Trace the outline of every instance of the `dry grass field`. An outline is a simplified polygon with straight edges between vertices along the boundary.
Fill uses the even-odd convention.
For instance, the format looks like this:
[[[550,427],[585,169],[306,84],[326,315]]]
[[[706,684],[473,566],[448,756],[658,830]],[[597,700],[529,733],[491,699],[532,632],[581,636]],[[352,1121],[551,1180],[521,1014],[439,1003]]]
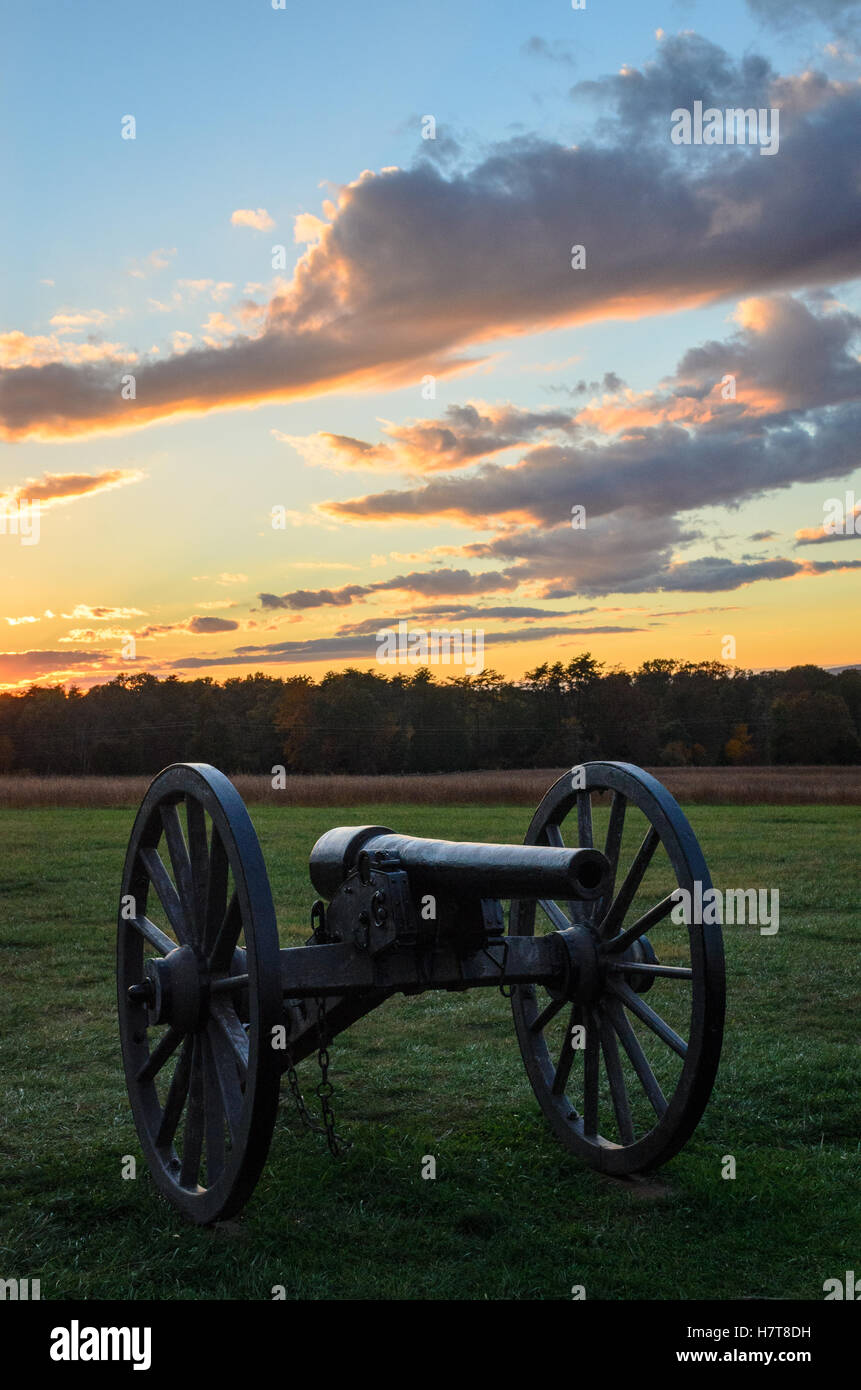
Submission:
[[[563,768],[435,774],[357,776],[336,774],[287,776],[285,789],[273,789],[271,776],[241,773],[232,779],[246,803],[307,806],[350,805],[373,802],[421,804],[536,805]],[[702,804],[861,805],[861,767],[843,766],[751,767],[656,767],[648,769],[682,802]],[[0,776],[0,807],[67,806],[85,808],[135,807],[140,803],[150,779],[146,777],[48,777],[5,775]]]

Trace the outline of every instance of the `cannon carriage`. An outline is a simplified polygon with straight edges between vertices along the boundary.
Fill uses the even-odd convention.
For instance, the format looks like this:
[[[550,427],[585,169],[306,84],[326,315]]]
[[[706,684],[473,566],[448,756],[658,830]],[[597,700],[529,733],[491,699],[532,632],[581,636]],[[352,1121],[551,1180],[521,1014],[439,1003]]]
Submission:
[[[119,1025],[129,1097],[145,1158],[158,1188],[186,1217],[203,1225],[235,1214],[250,1197],[268,1154],[284,1072],[305,1118],[295,1067],[315,1052],[323,1072],[317,1089],[328,1146],[339,1152],[330,1099],[329,1045],[337,1035],[395,994],[494,987],[509,995],[519,1047],[532,1089],[557,1139],[594,1168],[621,1178],[651,1170],[673,1156],[691,1136],[710,1097],[720,1054],[724,1008],[724,975],[720,925],[673,922],[676,888],[710,887],[708,869],[690,825],[671,795],[651,775],[625,763],[595,762],[566,773],[546,792],[520,845],[449,842],[405,836],[381,826],[340,827],[324,834],[310,852],[310,879],[319,896],[311,910],[311,934],[305,946],[281,948],[271,890],[258,839],[238,792],[223,774],[204,764],[174,764],[154,778],[135,820],[125,861],[118,918],[117,963]],[[607,806],[600,834],[592,805]]]

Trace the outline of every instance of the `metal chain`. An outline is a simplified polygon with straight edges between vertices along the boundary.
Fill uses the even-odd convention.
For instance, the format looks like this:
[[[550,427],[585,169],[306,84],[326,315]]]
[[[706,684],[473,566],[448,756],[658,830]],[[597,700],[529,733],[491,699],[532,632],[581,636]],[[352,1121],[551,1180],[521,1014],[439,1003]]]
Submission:
[[[288,1065],[286,1073],[289,1087],[297,1113],[305,1127],[315,1132],[322,1133],[324,1129],[312,1118],[300,1089],[296,1072],[291,1060]]]
[[[316,1134],[325,1135],[330,1152],[337,1157],[351,1146],[351,1141],[344,1140],[337,1133],[334,1126],[334,1114],[330,1099],[335,1089],[328,1077],[330,1062],[328,1047],[328,1035],[326,1027],[324,998],[319,997],[317,1001],[318,1007],[318,1028],[319,1042],[317,1059],[321,1072],[321,1081],[314,1091],[320,1102],[323,1124],[314,1119],[309,1110],[300,1089],[297,1074],[288,1049],[286,1075],[296,1110],[304,1126]]]
[[[326,1023],[325,1003],[322,995],[318,1000],[318,1032],[319,1042],[317,1058],[321,1073],[321,1079],[315,1092],[319,1100],[328,1147],[333,1157],[338,1157],[351,1146],[349,1141],[345,1141],[336,1133],[334,1112],[331,1103],[334,1087],[328,1076],[330,1061],[328,1049],[328,1031]]]

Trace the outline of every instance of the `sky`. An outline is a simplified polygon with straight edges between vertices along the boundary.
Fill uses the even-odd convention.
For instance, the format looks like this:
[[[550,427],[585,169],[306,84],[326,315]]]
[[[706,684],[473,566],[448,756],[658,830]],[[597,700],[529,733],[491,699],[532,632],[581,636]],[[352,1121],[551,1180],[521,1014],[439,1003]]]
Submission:
[[[0,23],[3,199],[0,216],[0,690],[95,684],[132,671],[222,680],[258,670],[283,676],[378,666],[379,632],[406,621],[409,631],[482,632],[485,665],[508,676],[588,650],[609,668],[664,657],[756,668],[857,663],[861,516],[861,6],[840,0],[733,0],[720,4],[546,0],[300,5],[297,0],[190,0],[128,8],[91,0],[84,5],[7,3]],[[727,110],[751,112],[736,133]]]

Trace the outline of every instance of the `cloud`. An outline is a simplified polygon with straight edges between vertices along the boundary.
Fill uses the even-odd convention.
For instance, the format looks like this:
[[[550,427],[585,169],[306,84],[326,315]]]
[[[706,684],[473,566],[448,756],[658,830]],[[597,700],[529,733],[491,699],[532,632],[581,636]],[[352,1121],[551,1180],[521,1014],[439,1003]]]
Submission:
[[[316,505],[339,522],[450,521],[493,532],[490,539],[447,548],[445,553],[498,566],[477,574],[451,567],[364,584],[259,596],[264,608],[344,607],[394,588],[410,595],[488,594],[527,585],[544,600],[615,592],[732,590],[747,584],[826,572],[783,558],[684,557],[678,552],[699,539],[695,519],[706,507],[731,507],[794,484],[847,475],[857,466],[857,439],[861,422],[861,372],[855,348],[861,320],[824,293],[805,302],[781,295],[742,301],[734,315],[736,330],[723,342],[712,341],[685,353],[676,372],[659,391],[609,397],[576,413],[525,412],[512,405],[451,407],[438,419],[385,426],[386,448],[416,475],[412,485]],[[516,437],[536,440],[515,463],[492,462],[488,457],[509,447]],[[727,368],[736,375],[738,399],[722,401],[719,388]],[[586,529],[571,528],[573,506],[585,507]],[[435,471],[440,454],[451,461],[451,472]],[[484,458],[469,469],[463,466],[481,451]],[[757,540],[770,540],[775,532],[758,532]]]
[[[261,593],[257,596],[264,610],[283,608],[300,610],[327,606],[342,607],[377,593],[396,591],[425,596],[478,594],[515,588],[518,581],[512,576],[498,572],[472,573],[465,569],[443,568],[425,572],[418,571],[365,585],[351,584],[338,589],[297,590],[280,595]]]
[[[594,606],[576,610],[559,610],[519,605],[512,605],[479,607],[467,604],[438,604],[425,607],[418,606],[410,612],[410,619],[415,623],[433,623],[442,619],[455,620],[461,624],[468,621],[485,622],[497,620],[508,621],[579,616],[595,611]],[[377,616],[364,619],[358,623],[344,625],[337,629],[337,636],[365,635],[387,627],[397,626],[400,617],[381,618]]]
[[[158,248],[142,259],[133,261],[127,273],[131,278],[145,279],[148,274],[167,268],[171,260],[177,253],[177,248]]]
[[[615,372],[607,372],[601,381],[580,381],[569,394],[604,388],[604,397],[575,413],[557,410],[525,410],[509,403],[452,405],[437,419],[412,420],[400,425],[383,421],[386,443],[377,444],[322,431],[306,437],[275,434],[298,449],[307,462],[337,469],[419,473],[446,472],[471,466],[505,450],[558,435],[568,440],[592,431],[611,433],[658,426],[662,420],[728,431],[745,417],[778,417],[814,407],[861,399],[861,365],[854,347],[861,333],[861,317],[829,299],[805,301],[786,295],[745,299],[735,309],[736,330],[727,340],[709,342],[685,353],[672,379],[660,391],[629,392]],[[730,404],[724,397],[724,383],[731,375],[736,396]]]
[[[519,463],[505,467],[484,464],[471,476],[448,476],[406,488],[319,504],[332,518],[371,521],[447,519],[486,530],[501,523],[536,524],[552,528],[569,524],[573,505],[585,506],[588,529],[594,519],[636,506],[645,518],[717,505],[730,506],[796,482],[843,476],[857,466],[856,437],[861,424],[861,406],[853,404],[837,411],[816,416],[814,433],[796,423],[758,432],[737,430],[736,434],[697,432],[666,424],[641,429],[602,445],[541,445],[529,451]]]
[[[50,320],[51,326],[62,332],[77,332],[86,327],[97,327],[110,320],[112,316],[101,310],[94,309],[85,311],[65,311],[54,314]]]
[[[126,620],[134,616],[145,616],[145,610],[130,607],[92,606],[84,604],[76,604],[71,613],[61,613],[62,618],[69,620],[84,619],[92,621],[107,621]]]
[[[223,586],[229,586],[248,582],[248,576],[241,573],[222,572],[212,581],[210,576],[206,575],[193,577],[193,582],[215,582]]]
[[[236,209],[231,216],[231,224],[235,226],[245,226],[260,231],[268,230],[275,226],[275,222],[263,207],[256,210],[246,209]]]
[[[96,474],[58,473],[45,472],[41,478],[29,478],[23,483],[0,494],[0,506],[7,508],[20,505],[31,506],[37,502],[43,510],[55,505],[65,504],[84,497],[111,490],[141,481],[146,475],[139,469],[109,469]]]
[[[187,621],[187,630],[196,634],[205,634],[238,630],[239,622],[235,620],[210,616],[194,616]]]
[[[356,468],[366,470],[391,470],[396,464],[396,457],[393,450],[387,445],[373,445],[353,437],[325,432],[320,432],[307,436],[292,435],[273,428],[271,432],[279,442],[287,444],[294,448],[308,465],[330,468],[334,470]]]
[[[832,508],[832,517],[827,528],[825,523],[816,527],[799,529],[795,533],[796,546],[827,543],[861,538],[861,527],[858,520],[861,516],[861,502],[854,506],[847,513],[837,499],[832,499],[839,504],[835,513]],[[841,529],[834,529],[836,523]]]
[[[201,278],[197,279],[180,279],[176,282],[179,293],[186,298],[192,300],[202,295],[206,295],[216,302],[221,302],[225,300],[234,286],[232,282],[222,281],[216,281],[210,278]]]
[[[588,393],[593,394],[600,390],[616,393],[624,389],[625,383],[614,371],[607,371],[601,381],[594,380],[588,383],[585,379],[581,379],[572,387],[559,387],[553,389],[562,390],[573,396]]]
[[[113,654],[102,651],[70,650],[29,650],[22,652],[0,652],[0,679],[9,678],[16,680],[39,677],[58,672],[65,673],[80,667],[99,665]]]
[[[704,107],[757,107],[769,105],[769,90],[776,76],[768,60],[756,53],[747,53],[739,64],[720,46],[693,32],[687,31],[673,36],[662,35],[653,60],[647,62],[641,70],[625,64],[620,71],[595,80],[581,81],[571,88],[572,98],[592,100],[612,113],[613,121],[612,134],[618,139],[620,130],[639,143],[649,138],[656,124],[668,131],[671,111],[680,107],[691,108],[694,100],[701,100]]]
[[[667,567],[671,549],[686,537],[677,518],[713,506],[730,507],[792,484],[842,476],[857,467],[857,437],[861,419],[861,369],[854,348],[861,320],[826,297],[815,307],[784,296],[744,301],[736,313],[737,329],[725,343],[711,342],[685,353],[676,373],[662,391],[611,399],[577,412],[568,426],[569,442],[538,441],[515,463],[501,465],[486,461],[473,470],[418,480],[412,486],[319,503],[319,510],[339,521],[445,520],[502,533],[498,544],[467,545],[460,553],[482,559],[542,560],[542,582],[575,564],[581,582],[613,586],[614,575],[623,580],[633,560],[646,578]],[[719,386],[727,369],[736,375],[738,399],[721,401]],[[587,529],[571,534],[570,521],[573,505],[585,507]],[[522,528],[537,525],[542,531],[530,539]],[[612,438],[592,437],[596,430],[614,431]]]
[[[630,318],[780,289],[842,282],[861,269],[861,190],[848,131],[861,123],[861,90],[822,82],[811,107],[811,92],[786,85],[779,158],[764,160],[737,146],[712,160],[699,146],[672,151],[665,129],[650,141],[629,138],[636,112],[668,99],[659,81],[653,95],[629,101],[624,132],[608,142],[585,142],[576,148],[525,136],[497,147],[473,167],[446,174],[426,159],[409,168],[364,174],[341,190],[320,238],[302,254],[291,280],[270,301],[258,335],[234,337],[225,347],[201,346],[139,367],[135,402],[121,401],[114,372],[98,364],[30,366],[0,373],[0,424],[7,438],[63,436],[138,427],[170,416],[300,397],[335,389],[386,388],[463,370],[480,360],[479,345],[513,334],[599,319]],[[710,71],[722,83],[720,54],[688,44],[676,61],[687,88],[702,98]],[[750,58],[741,66],[737,92],[753,90],[770,78],[767,62]],[[587,248],[587,270],[571,270],[570,251],[574,238]]]
[[[126,629],[120,628],[104,627],[99,629],[91,628],[87,629],[77,628],[73,629],[66,635],[58,639],[61,643],[90,642],[100,642],[114,639],[122,641],[128,639],[132,634]]]
[[[738,305],[734,316],[740,328],[728,341],[708,343],[688,351],[681,360],[676,374],[681,392],[686,384],[717,388],[726,372],[735,376],[737,394],[746,409],[761,413],[804,410],[861,398],[861,362],[853,348],[861,336],[861,316],[828,300],[824,304],[808,303],[788,295],[749,298]]]
[[[201,616],[195,615],[186,619],[166,624],[150,624],[132,634],[137,640],[148,640],[154,637],[172,633],[183,633],[197,635],[204,635],[239,630],[240,621],[212,616]]]
[[[491,538],[438,551],[498,566],[479,574],[451,567],[372,583],[260,596],[262,607],[311,608],[348,606],[394,588],[414,597],[432,593],[489,594],[525,585],[543,599],[637,591],[732,589],[755,582],[822,573],[785,558],[684,557],[678,552],[699,539],[696,518],[706,507],[731,507],[797,483],[841,476],[857,467],[857,438],[861,421],[861,374],[856,349],[861,320],[825,292],[802,301],[785,295],[747,299],[737,307],[730,337],[687,350],[674,374],[655,392],[614,394],[577,412],[527,412],[513,405],[449,407],[440,418],[384,426],[385,446],[361,444],[363,449],[385,449],[414,479],[411,485],[317,504],[318,510],[340,522],[449,521],[492,532]],[[516,462],[504,464],[490,460],[518,439],[534,441]],[[358,441],[324,433],[315,437],[350,456]],[[735,375],[737,399],[723,401],[720,388],[728,369]],[[586,529],[570,526],[573,506],[585,507]],[[765,542],[777,533],[762,531],[755,538]]]
[[[421,473],[451,470],[471,466],[479,460],[538,438],[547,432],[576,433],[577,427],[569,411],[523,409],[508,403],[490,405],[480,401],[449,405],[437,420],[413,419],[403,423],[383,422],[383,433],[389,443],[373,444],[352,437],[322,432],[309,436],[291,436],[272,431],[279,439],[294,446],[308,463],[338,470],[400,471]]]
[[[201,333],[202,342],[211,347],[221,347],[227,339],[232,338],[240,329],[225,315],[219,311],[212,311],[202,326]]]
[[[571,52],[570,44],[558,39],[549,41],[540,36],[532,36],[523,45],[521,51],[524,56],[538,58],[561,64],[570,67],[576,67],[576,62]]]
[[[785,0],[747,0],[748,7],[754,15],[770,28],[775,27],[782,30],[791,29],[817,21],[821,22],[838,34],[845,35],[857,33],[861,11],[858,0]]]
[[[76,365],[112,362],[136,362],[139,355],[116,342],[89,340],[83,342],[64,339],[57,335],[29,335],[17,329],[0,335],[0,368],[10,371],[18,371],[28,367],[41,367],[51,363],[61,363]]]
[[[195,669],[219,666],[280,664],[302,664],[316,661],[375,660],[377,647],[373,635],[363,636],[327,637],[305,641],[285,642],[235,648],[233,652],[214,657],[182,657],[168,664],[177,669]],[[484,645],[503,645],[544,640],[550,637],[567,636],[619,635],[646,630],[641,628],[614,626],[580,628],[561,626],[541,629],[533,628],[484,635]]]

